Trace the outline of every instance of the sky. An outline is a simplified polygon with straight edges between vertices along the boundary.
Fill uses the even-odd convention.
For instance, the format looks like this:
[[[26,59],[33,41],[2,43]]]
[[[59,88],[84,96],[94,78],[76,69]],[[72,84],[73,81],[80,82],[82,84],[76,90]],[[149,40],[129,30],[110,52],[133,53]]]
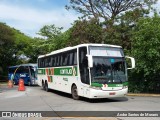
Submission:
[[[72,23],[76,20],[78,19],[78,14],[74,11],[67,11],[65,8],[65,4],[66,6],[69,2],[69,0],[0,0],[0,22],[6,23],[6,24],[19,30],[27,35],[32,37],[36,37],[39,30],[45,25],[49,25],[53,24],[57,27],[61,27],[65,28],[62,30],[64,31],[70,28]]]
[[[65,28],[62,30],[64,31],[70,28],[72,23],[79,18],[77,17],[81,15],[79,14],[78,14],[74,11],[67,11],[65,8],[65,4],[66,6],[69,2],[69,0],[0,0],[0,22],[6,23],[6,24],[19,30],[23,33],[29,36],[34,37],[38,36],[37,34],[40,29],[45,25],[49,25],[53,24],[57,27],[61,27]],[[160,4],[160,0],[158,0],[158,4],[155,7],[159,9]]]

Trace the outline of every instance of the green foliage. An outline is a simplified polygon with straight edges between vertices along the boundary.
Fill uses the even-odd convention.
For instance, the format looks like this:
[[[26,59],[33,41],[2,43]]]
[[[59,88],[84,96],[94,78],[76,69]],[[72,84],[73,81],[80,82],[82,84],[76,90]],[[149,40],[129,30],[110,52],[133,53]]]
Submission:
[[[153,74],[157,73],[160,69],[160,65],[159,67],[160,62],[159,58],[160,58],[160,38],[160,17],[156,15],[152,18],[142,18],[138,23],[134,33],[133,41],[133,45],[132,52],[136,59],[137,63],[137,72],[141,71],[142,69],[144,72],[144,77],[150,77],[150,79],[154,77],[152,77],[150,76],[152,72]]]
[[[44,44],[41,44],[40,42],[42,49],[44,46],[48,49],[45,50],[45,54],[47,52],[50,52],[54,50],[59,49],[63,47],[64,47],[65,43],[65,41],[68,35],[67,36],[67,32],[66,32],[62,34],[61,30],[64,28],[60,27],[57,27],[53,24],[54,25],[46,25],[42,28],[40,30],[38,34],[44,37],[42,40],[42,37],[40,41]]]
[[[89,43],[102,43],[103,39],[103,30],[101,26],[99,25],[95,19],[92,19],[89,21],[84,20],[80,21],[76,21],[73,26],[70,30],[71,31],[70,33],[70,37],[68,43],[71,46],[78,45],[76,44]]]
[[[128,50],[131,50],[131,46],[132,42],[131,37],[133,36],[133,32],[135,25],[136,27],[137,22],[140,18],[148,15],[147,11],[142,10],[138,9],[134,9],[136,10],[130,11],[125,12],[125,14],[116,17],[116,24],[115,24],[112,26],[105,28],[104,27],[105,32],[103,33],[104,35],[104,39],[105,43],[110,44],[114,44],[119,45],[123,47],[124,50],[125,48],[125,52],[130,53]]]
[[[41,28],[38,34],[47,38],[48,39],[53,39],[57,37],[57,36],[61,34],[61,30],[64,28],[60,27],[55,27],[54,23],[53,25],[46,25]]]
[[[12,49],[14,52],[14,58],[16,58],[17,62],[16,60],[16,64],[26,63],[27,61],[26,62],[26,57],[28,57],[28,51],[30,48],[32,40],[33,39],[29,37],[19,31],[15,29],[13,29],[15,38],[14,42],[15,40],[15,44],[13,45],[13,49]]]
[[[14,65],[27,62],[25,57],[27,57],[27,53],[30,48],[31,47],[29,47],[32,40],[31,38],[25,35],[19,31],[15,29],[10,27],[3,23],[0,23],[0,59],[0,68],[2,69],[1,71],[2,73],[0,74],[7,74],[8,65],[9,66]]]
[[[44,39],[38,38],[34,38],[31,42],[29,46],[28,45],[27,57],[29,58],[28,62],[32,63],[36,63],[37,61],[38,56],[44,54],[48,53],[49,50],[48,49],[49,44],[46,44],[46,41]]]
[[[12,57],[13,53],[12,49],[12,45],[15,44],[14,39],[14,33],[10,27],[3,23],[0,23],[0,59],[1,57],[0,62],[0,64],[1,72],[4,73],[2,72],[6,73],[7,71],[6,66],[8,66],[8,63],[12,63]]]
[[[132,39],[133,41],[132,46],[132,50],[131,52],[136,61],[136,68],[134,72],[130,75],[132,81],[139,80],[145,82],[143,81],[147,81],[147,88],[144,88],[150,90],[154,89],[154,87],[159,87],[155,85],[153,85],[154,82],[155,84],[158,77],[159,79],[160,75],[160,46],[159,48],[160,44],[160,15],[159,17],[156,13],[154,16],[155,17],[142,18],[139,20],[135,28],[134,33]],[[146,84],[145,85],[146,87]]]
[[[63,33],[61,32],[62,28],[61,26],[61,28],[57,27],[53,24],[54,25],[46,25],[40,29],[39,33],[38,34],[42,36],[43,36],[43,38],[41,37],[32,39],[32,41],[30,43],[29,48],[27,52],[27,56],[29,59],[28,63],[29,62],[37,62],[37,59],[39,55],[47,54],[48,53],[55,50],[66,47],[68,45],[66,44],[68,40],[70,35],[70,31],[69,30]]]

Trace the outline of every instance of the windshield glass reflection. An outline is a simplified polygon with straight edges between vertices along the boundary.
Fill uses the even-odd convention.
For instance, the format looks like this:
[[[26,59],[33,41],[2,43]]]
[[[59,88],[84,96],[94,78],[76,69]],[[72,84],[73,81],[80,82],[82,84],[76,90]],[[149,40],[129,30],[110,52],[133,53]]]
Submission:
[[[117,58],[101,57],[93,57],[93,68],[91,68],[91,79],[92,83],[108,84],[109,83],[121,83],[126,81],[127,80],[125,68],[125,63],[124,58]]]

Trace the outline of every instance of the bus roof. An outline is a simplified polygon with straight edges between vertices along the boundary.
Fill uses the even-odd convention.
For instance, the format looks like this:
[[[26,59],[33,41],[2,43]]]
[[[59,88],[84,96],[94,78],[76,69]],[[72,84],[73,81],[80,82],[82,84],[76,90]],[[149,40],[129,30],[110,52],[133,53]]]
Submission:
[[[36,67],[37,65],[37,63],[29,63],[27,64],[22,64],[13,66],[9,66],[9,68],[13,68],[23,66],[31,66]]]
[[[63,52],[74,49],[79,47],[88,46],[102,46],[111,47],[122,48],[121,46],[106,44],[98,44],[94,43],[90,43],[88,44],[80,44],[76,46],[63,48],[63,49],[56,50],[51,52],[51,53],[43,55],[41,55],[37,58],[41,58],[46,56],[50,56],[50,55],[58,53]]]

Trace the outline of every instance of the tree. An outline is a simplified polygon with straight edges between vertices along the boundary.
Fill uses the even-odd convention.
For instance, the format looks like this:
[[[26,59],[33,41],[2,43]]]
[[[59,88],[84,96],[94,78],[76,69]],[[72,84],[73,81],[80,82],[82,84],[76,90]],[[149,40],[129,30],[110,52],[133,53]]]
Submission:
[[[110,44],[114,44],[122,46],[125,50],[131,50],[132,41],[131,39],[133,35],[133,31],[139,19],[146,17],[149,15],[149,11],[145,10],[136,9],[132,11],[129,11],[125,12],[125,14],[118,16],[117,15],[116,22],[118,24],[114,24],[111,28],[104,28],[105,31],[104,36],[105,36],[104,39],[105,43]]]
[[[26,55],[29,59],[28,62],[32,63],[36,63],[37,61],[38,56],[40,55],[47,54],[49,51],[49,46],[48,48],[49,44],[46,42],[47,41],[41,38],[34,38],[31,42],[29,46],[28,47],[26,54]]]
[[[93,24],[100,25],[101,26],[103,31],[101,35],[101,41],[105,41],[103,42],[109,44],[114,44],[122,46],[123,48],[127,50],[131,50],[131,46],[132,42],[130,38],[131,38],[134,27],[139,18],[143,17],[149,14],[150,10],[152,9],[152,5],[156,3],[158,1],[156,0],[70,0],[70,4],[65,8],[69,9],[73,9],[83,15],[83,17],[88,17],[93,20],[93,16],[96,22]],[[83,26],[84,22],[82,24],[82,21],[80,26]],[[73,37],[77,38],[77,35]]]
[[[26,54],[29,59],[28,62],[37,62],[37,59],[39,55],[41,55],[46,54],[50,52],[64,47],[67,46],[66,42],[64,41],[67,41],[68,37],[68,32],[64,32],[64,33],[61,32],[62,28],[63,27],[57,27],[53,24],[54,25],[46,25],[41,28],[38,33],[38,34],[43,37],[39,37],[32,39],[32,40],[26,51]]]
[[[28,52],[30,49],[32,38],[31,38],[20,32],[20,31],[10,27],[7,25],[3,23],[0,23],[0,59],[0,69],[2,69],[1,72],[3,69],[3,74],[5,75],[7,74],[8,66],[15,65],[28,62],[26,58],[28,57]]]
[[[31,37],[27,36],[23,33],[20,32],[20,31],[13,28],[12,27],[12,31],[14,32],[14,40],[15,44],[13,46],[12,51],[14,52],[13,54],[13,58],[16,59],[16,63],[15,61],[14,65],[15,63],[18,64],[29,62],[27,60],[28,54],[27,56],[29,49],[30,51],[30,47],[33,39]]]
[[[111,26],[113,25],[114,21],[118,14],[119,16],[121,12],[122,13],[123,13],[127,11],[133,10],[138,8],[139,9],[151,9],[151,5],[156,3],[158,1],[156,0],[70,0],[70,4],[67,6],[65,7],[68,9],[73,9],[78,12],[84,15],[82,16],[85,17],[92,17],[92,16],[96,19],[104,19],[104,21],[108,23],[109,22]]]
[[[86,20],[84,20],[80,21],[80,20],[75,22],[72,28],[70,28],[70,37],[68,43],[71,46],[78,45],[76,44],[89,43],[102,43],[103,39],[103,30],[101,26],[99,25],[95,19],[92,19],[88,21]]]
[[[12,58],[13,54],[13,50],[12,50],[14,43],[15,45],[14,37],[15,39],[14,34],[14,33],[10,27],[3,23],[0,23],[0,59],[1,57],[0,62],[0,66],[2,74],[3,73],[7,73],[7,66],[12,63],[13,63]]]
[[[131,77],[134,81],[136,80],[140,81],[145,84],[145,86],[143,90],[146,89],[149,91],[149,90],[153,90],[154,88],[159,87],[156,85],[160,84],[160,80],[159,83],[155,80],[159,80],[160,74],[160,46],[159,48],[160,44],[160,15],[159,17],[156,13],[154,16],[154,17],[141,18],[135,28],[133,37],[132,38],[133,41],[132,46],[132,56],[134,56],[136,60],[136,67],[135,71],[132,75]]]
[[[53,25],[46,25],[41,28],[38,34],[46,38],[47,39],[54,39],[55,38],[63,32],[60,31],[64,28],[60,27],[56,27],[53,23]]]
[[[60,39],[59,38],[62,34],[61,30],[64,28],[60,27],[57,27],[53,24],[54,25],[46,25],[41,28],[38,34],[44,37],[43,41],[44,39],[45,42],[44,43],[48,49],[47,51],[49,52],[55,50],[57,46],[56,42],[57,43],[59,43]]]

